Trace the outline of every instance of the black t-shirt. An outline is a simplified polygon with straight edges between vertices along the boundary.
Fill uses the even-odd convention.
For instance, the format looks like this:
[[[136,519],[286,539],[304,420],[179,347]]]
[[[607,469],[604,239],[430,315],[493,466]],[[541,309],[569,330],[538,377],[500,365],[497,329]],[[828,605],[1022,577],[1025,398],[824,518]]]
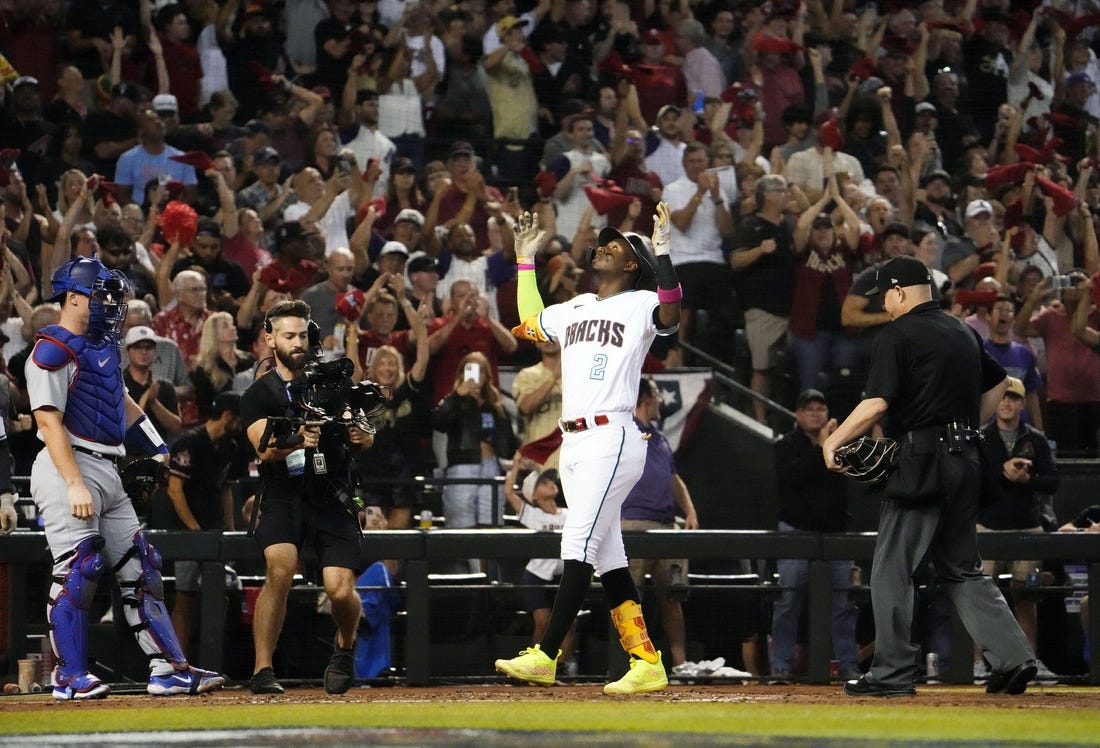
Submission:
[[[132,117],[123,117],[106,110],[98,110],[90,113],[85,120],[83,135],[84,155],[95,167],[96,173],[113,180],[117,157],[109,159],[99,159],[95,153],[95,146],[101,143],[125,141],[136,136],[136,120]]]
[[[222,487],[227,479],[235,456],[231,440],[212,441],[205,426],[201,425],[183,433],[170,450],[169,466],[171,474],[183,479],[183,487],[189,509],[202,529],[207,530],[223,528]],[[186,529],[176,514],[172,511],[168,529]]]
[[[779,505],[778,519],[801,530],[825,532],[841,532],[846,529],[848,496],[846,479],[839,473],[828,470],[824,464],[821,448],[800,429],[796,428],[776,442],[774,449]]]
[[[762,255],[750,265],[735,272],[735,282],[742,309],[758,308],[785,318],[790,312],[793,287],[793,271],[795,263],[795,256],[791,226],[786,220],[775,224],[755,214],[742,221],[737,230],[733,246],[735,251],[750,250],[769,238],[775,240],[777,246],[774,252]]]
[[[347,483],[348,477],[350,447],[346,427],[326,422],[321,428],[321,435],[318,447],[305,450],[304,471],[302,475],[293,477],[288,474],[287,460],[271,461],[260,461],[258,470],[261,479],[277,482],[301,485],[306,480],[311,487],[327,486],[328,482]],[[252,384],[242,396],[240,407],[243,428],[247,431],[252,424],[261,419],[277,417],[302,417],[302,410],[292,403],[286,384],[281,378],[277,370],[273,369]]]
[[[963,45],[963,58],[968,84],[966,108],[986,141],[992,136],[997,117],[997,111],[1001,104],[1007,101],[1007,89],[1008,77],[1013,57],[1010,51],[980,36],[976,36]]]
[[[919,305],[881,329],[874,340],[869,376],[865,391],[865,398],[884,398],[889,404],[884,430],[887,436],[895,438],[914,429],[960,421],[977,428],[981,395],[1005,378],[1005,370],[986,352],[978,334],[961,321],[941,310],[937,301],[929,301]]]
[[[158,379],[159,384],[156,399],[169,411],[178,415],[180,411],[176,392],[173,384],[166,380]],[[124,381],[128,394],[137,403],[150,387],[153,380],[151,378],[149,384],[142,384],[134,381],[128,367],[123,370]],[[147,406],[146,414],[161,435],[166,436],[167,432],[152,410],[151,406]]]

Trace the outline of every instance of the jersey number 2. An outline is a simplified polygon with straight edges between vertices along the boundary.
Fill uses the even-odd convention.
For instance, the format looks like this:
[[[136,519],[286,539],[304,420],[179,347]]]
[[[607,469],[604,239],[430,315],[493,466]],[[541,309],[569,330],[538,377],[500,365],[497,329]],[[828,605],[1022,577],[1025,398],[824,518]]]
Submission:
[[[605,376],[605,372],[608,362],[607,355],[602,353],[593,355],[594,365],[590,371],[590,378],[596,380],[603,380]]]

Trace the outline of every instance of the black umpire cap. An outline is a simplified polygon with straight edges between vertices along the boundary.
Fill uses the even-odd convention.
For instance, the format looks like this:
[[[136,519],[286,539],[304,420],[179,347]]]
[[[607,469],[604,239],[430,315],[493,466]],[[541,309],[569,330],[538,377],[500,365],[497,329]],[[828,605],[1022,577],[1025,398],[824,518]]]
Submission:
[[[882,264],[876,274],[876,282],[875,287],[866,292],[865,296],[873,296],[897,286],[906,287],[932,284],[929,270],[920,260],[908,255],[901,255]]]
[[[657,273],[657,261],[649,239],[639,234],[632,232],[624,233],[613,227],[607,226],[601,230],[598,236],[598,245],[605,246],[617,239],[623,244],[632,248],[639,263],[640,275],[635,288],[650,287],[655,288]]]

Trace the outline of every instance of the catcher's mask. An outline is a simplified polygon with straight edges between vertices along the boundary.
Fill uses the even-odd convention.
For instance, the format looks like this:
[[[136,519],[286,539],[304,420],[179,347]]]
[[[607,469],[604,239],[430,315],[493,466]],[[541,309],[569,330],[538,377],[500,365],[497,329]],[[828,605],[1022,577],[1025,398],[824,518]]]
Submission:
[[[118,345],[126,318],[128,305],[126,299],[130,287],[126,276],[119,271],[104,269],[94,283],[89,299],[89,311],[88,336],[95,341],[108,338]]]
[[[875,485],[886,479],[894,465],[898,445],[894,440],[886,438],[876,439],[862,437],[856,441],[836,449],[834,460],[843,466],[842,473],[860,482]]]

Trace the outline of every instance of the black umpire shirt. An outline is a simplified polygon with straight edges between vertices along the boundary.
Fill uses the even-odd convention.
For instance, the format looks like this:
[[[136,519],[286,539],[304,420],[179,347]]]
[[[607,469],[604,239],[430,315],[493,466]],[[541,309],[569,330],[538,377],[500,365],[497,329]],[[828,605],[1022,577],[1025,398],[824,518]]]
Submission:
[[[884,398],[889,403],[884,428],[887,437],[897,438],[912,430],[932,426],[942,426],[955,421],[963,422],[975,428],[979,425],[981,395],[1005,379],[1005,371],[985,350],[977,333],[960,320],[941,310],[935,300],[918,305],[880,330],[875,338],[865,398]]]

